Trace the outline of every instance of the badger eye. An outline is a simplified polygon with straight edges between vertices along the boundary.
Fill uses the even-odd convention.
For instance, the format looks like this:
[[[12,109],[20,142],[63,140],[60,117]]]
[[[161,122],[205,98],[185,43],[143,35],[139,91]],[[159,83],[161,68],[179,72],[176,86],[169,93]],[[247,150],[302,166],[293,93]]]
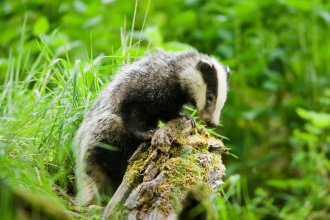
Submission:
[[[206,98],[207,102],[212,102],[214,97],[212,94],[207,94]]]

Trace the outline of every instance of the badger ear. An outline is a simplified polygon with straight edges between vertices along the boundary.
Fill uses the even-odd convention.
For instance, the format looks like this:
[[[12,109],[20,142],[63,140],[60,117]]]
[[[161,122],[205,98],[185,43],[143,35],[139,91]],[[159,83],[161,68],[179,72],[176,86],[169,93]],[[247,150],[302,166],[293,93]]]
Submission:
[[[228,66],[224,65],[223,66],[223,67],[225,70],[227,74],[227,75],[231,75],[232,73],[232,72]]]
[[[197,63],[196,68],[197,69],[202,72],[209,71],[213,68],[213,65],[208,61],[203,59],[201,60]]]

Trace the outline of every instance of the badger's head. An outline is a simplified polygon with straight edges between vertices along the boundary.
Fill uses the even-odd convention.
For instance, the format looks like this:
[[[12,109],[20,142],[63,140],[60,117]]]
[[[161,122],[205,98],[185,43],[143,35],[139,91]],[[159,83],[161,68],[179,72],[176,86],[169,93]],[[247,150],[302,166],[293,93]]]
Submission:
[[[217,127],[220,119],[220,114],[226,100],[227,94],[229,87],[229,81],[230,69],[226,66],[219,63],[215,58],[211,57],[206,57],[206,59],[201,59],[194,68],[190,75],[193,79],[190,86],[188,85],[191,94],[194,100],[194,103],[197,110],[199,116],[208,126],[213,127]]]

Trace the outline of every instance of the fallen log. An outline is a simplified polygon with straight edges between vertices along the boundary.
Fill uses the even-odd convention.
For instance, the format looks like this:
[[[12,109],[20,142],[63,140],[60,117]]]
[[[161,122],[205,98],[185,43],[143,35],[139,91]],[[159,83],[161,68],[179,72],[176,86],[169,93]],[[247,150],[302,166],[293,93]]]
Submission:
[[[197,196],[203,198],[209,198],[209,194],[212,190],[223,183],[222,178],[225,174],[225,166],[222,164],[221,155],[227,152],[221,140],[212,137],[205,130],[203,126],[196,127],[194,120],[189,117],[180,117],[169,122],[157,130],[152,138],[151,142],[145,142],[141,144],[131,158],[123,181],[107,205],[101,219],[176,219],[180,216],[186,216],[192,214],[188,211],[193,208],[196,202],[196,192],[200,191],[205,196]],[[196,213],[211,217],[206,219],[216,219],[216,212],[211,213],[212,206]]]

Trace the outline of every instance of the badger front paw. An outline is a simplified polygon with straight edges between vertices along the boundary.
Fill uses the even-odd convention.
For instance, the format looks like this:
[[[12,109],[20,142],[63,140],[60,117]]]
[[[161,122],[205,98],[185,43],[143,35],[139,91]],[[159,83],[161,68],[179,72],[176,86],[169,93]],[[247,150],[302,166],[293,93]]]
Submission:
[[[183,116],[188,120],[190,120],[190,122],[193,128],[197,127],[196,126],[196,123],[193,117],[186,115]]]
[[[134,132],[134,136],[138,139],[143,140],[150,140],[155,132],[155,130],[149,130],[144,132],[142,131],[138,131]]]

